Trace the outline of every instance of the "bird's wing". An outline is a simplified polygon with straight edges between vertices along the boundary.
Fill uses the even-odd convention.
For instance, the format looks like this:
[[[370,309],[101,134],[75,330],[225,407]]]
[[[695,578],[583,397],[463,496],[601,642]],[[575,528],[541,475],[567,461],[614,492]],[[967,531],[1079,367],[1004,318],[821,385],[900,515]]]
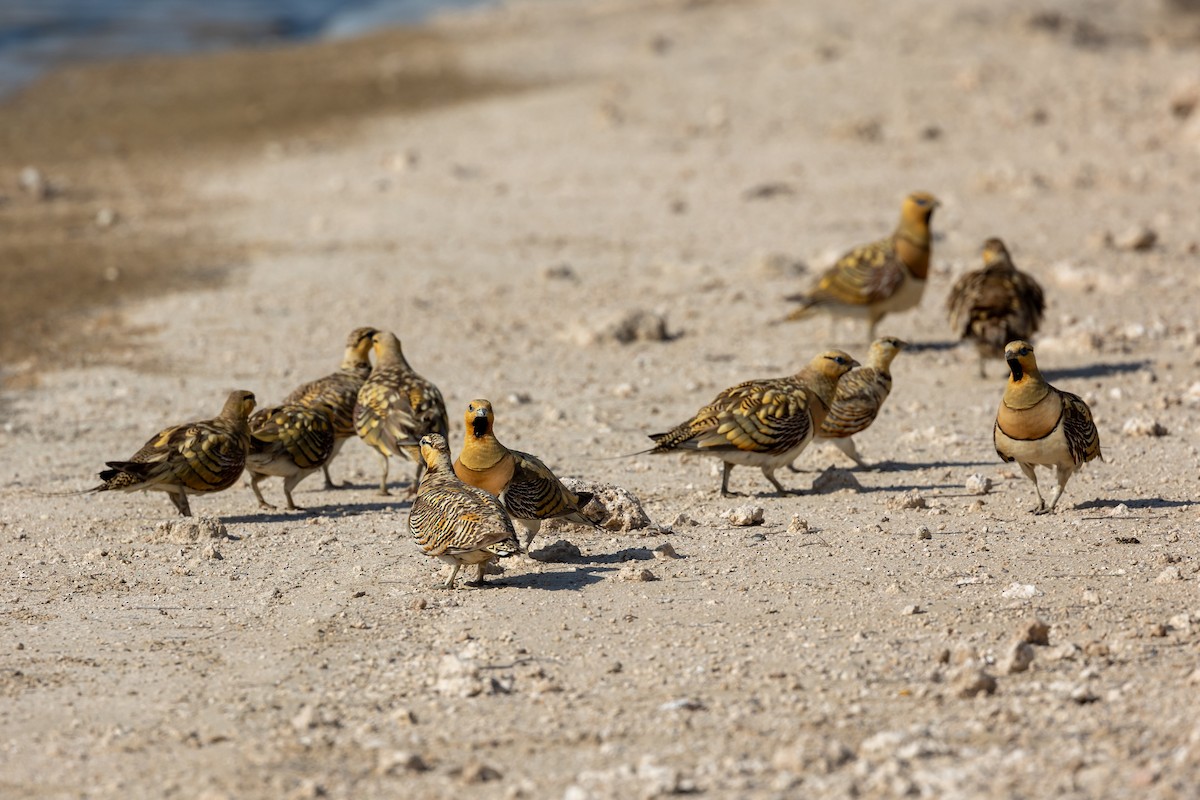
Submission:
[[[1099,437],[1088,406],[1081,398],[1071,393],[1059,390],[1063,405],[1062,423],[1068,448],[1073,461],[1078,465],[1098,457],[1103,459],[1100,447]]]
[[[824,273],[809,296],[814,303],[835,303],[849,305],[868,305],[885,300],[894,294],[906,276],[906,269],[897,256],[893,240],[888,238],[855,249],[844,255],[828,270]]]

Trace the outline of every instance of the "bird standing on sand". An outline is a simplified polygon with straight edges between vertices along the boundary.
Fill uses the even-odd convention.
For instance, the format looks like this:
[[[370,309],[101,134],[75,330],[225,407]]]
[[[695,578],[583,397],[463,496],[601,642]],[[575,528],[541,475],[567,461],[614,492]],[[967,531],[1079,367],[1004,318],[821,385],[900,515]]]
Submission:
[[[858,467],[865,469],[870,468],[859,456],[852,437],[868,428],[875,420],[892,388],[891,363],[908,343],[893,337],[884,337],[875,341],[870,348],[869,364],[851,369],[838,381],[836,393],[831,407],[816,435],[817,440],[830,441],[855,462]]]
[[[785,318],[791,320],[801,319],[816,311],[825,311],[833,315],[868,319],[868,341],[874,340],[877,323],[889,313],[907,310],[919,304],[924,290],[930,266],[931,246],[930,220],[939,201],[930,193],[916,192],[907,196],[903,202],[898,226],[890,237],[854,249],[844,255],[822,275],[808,293],[793,295],[785,298],[802,304]]]
[[[345,441],[356,435],[353,414],[359,390],[372,371],[369,356],[372,346],[372,338],[377,331],[371,327],[360,327],[351,332],[347,339],[343,359],[338,371],[304,384],[292,391],[284,400],[285,404],[294,403],[311,408],[324,410],[330,415],[334,428],[334,443],[332,452],[321,466],[324,476],[326,489],[340,487],[332,481],[329,471],[329,465],[336,457]]]
[[[657,454],[681,449],[712,455],[722,460],[724,465],[721,487],[721,496],[731,496],[728,487],[729,474],[735,465],[757,466],[780,494],[788,493],[774,475],[778,468],[792,462],[808,445],[824,421],[835,395],[838,380],[858,363],[843,351],[831,350],[816,357],[797,374],[786,377],[747,381],[725,390],[688,420],[666,432],[649,436],[656,444],[646,453]]]
[[[484,584],[485,564],[494,558],[519,553],[520,547],[512,521],[498,499],[484,490],[465,484],[455,475],[446,438],[438,434],[429,434],[420,439],[420,454],[427,468],[422,478],[410,511],[408,525],[410,534],[425,554],[443,560],[452,566],[444,587],[454,589],[456,577],[462,565],[478,565],[476,585]]]
[[[453,466],[455,474],[465,483],[497,496],[508,513],[525,532],[524,548],[526,553],[545,519],[560,518],[594,527],[595,523],[583,516],[580,509],[591,500],[591,493],[575,493],[568,489],[542,461],[530,454],[509,449],[498,441],[493,433],[494,415],[491,403],[485,399],[476,399],[469,404],[465,413],[466,433],[463,448]]]
[[[291,491],[306,477],[326,464],[335,449],[335,428],[328,412],[323,409],[311,408],[291,402],[277,407],[261,409],[252,415],[249,421],[251,436],[246,468],[250,475],[250,486],[262,509],[276,508],[265,501],[258,485],[266,476],[279,476],[284,478],[283,488],[288,510],[297,510]]]
[[[354,414],[355,429],[361,438],[380,453],[384,461],[379,493],[387,496],[388,456],[400,456],[416,462],[416,472],[410,492],[415,492],[424,467],[417,442],[426,434],[437,433],[444,437],[448,435],[448,418],[442,395],[435,385],[415,372],[404,358],[399,339],[390,332],[381,331],[374,334],[372,340],[376,358],[375,367],[359,391]]]
[[[1036,280],[1015,267],[1003,242],[997,238],[989,238],[982,247],[983,268],[963,274],[950,291],[946,305],[951,326],[962,339],[974,341],[979,357],[980,377],[986,377],[985,360],[1002,356],[1008,342],[1030,339],[1038,330],[1045,306],[1043,290]]]
[[[230,393],[219,415],[212,419],[186,423],[161,430],[128,460],[106,462],[108,469],[99,473],[102,484],[93,488],[91,492],[153,490],[166,491],[181,515],[191,516],[188,495],[221,491],[234,484],[243,472],[250,438],[248,418],[256,403],[253,392],[238,390]]]
[[[993,434],[997,454],[1006,462],[1016,461],[1027,478],[1033,482],[1039,505],[1031,511],[1044,515],[1053,511],[1070,477],[1085,463],[1096,458],[1103,460],[1098,434],[1089,407],[1080,397],[1057,389],[1046,382],[1039,371],[1032,346],[1023,340],[1007,344],[1004,352],[1010,375],[996,418]],[[1048,506],[1042,496],[1034,470],[1034,465],[1055,466],[1058,485]]]

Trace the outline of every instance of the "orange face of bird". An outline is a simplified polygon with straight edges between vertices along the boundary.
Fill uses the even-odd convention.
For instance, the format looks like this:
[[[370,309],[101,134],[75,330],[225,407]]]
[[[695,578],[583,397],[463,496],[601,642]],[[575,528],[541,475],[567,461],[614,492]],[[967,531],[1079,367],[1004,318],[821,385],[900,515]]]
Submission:
[[[926,192],[915,192],[907,196],[902,206],[902,220],[906,223],[922,227],[927,227],[934,211],[940,204],[939,200],[931,194]]]
[[[348,347],[352,348],[360,358],[364,358],[373,345],[374,337],[378,332],[375,328],[368,327],[355,328],[348,337],[347,342]]]
[[[400,343],[397,337],[392,333],[385,331],[378,331],[370,338],[377,357],[386,352],[398,352],[400,348]]]
[[[232,414],[236,415],[242,418],[248,418],[255,407],[256,403],[255,395],[251,392],[246,390],[237,390],[230,393],[223,408],[223,415],[227,417]]]
[[[818,366],[821,372],[831,378],[839,378],[852,368],[861,365],[844,351],[836,350],[830,350],[817,357]]]
[[[449,448],[446,440],[441,434],[428,434],[419,441],[421,457],[430,471],[436,471],[449,461]]]
[[[904,349],[908,343],[895,337],[884,337],[873,341],[871,348],[871,359],[873,364],[889,365],[896,355]]]
[[[1028,375],[1037,373],[1037,366],[1032,345],[1024,341],[1014,341],[1005,346],[1005,360],[1010,369],[1012,382],[1020,382]]]
[[[493,432],[494,416],[491,402],[485,399],[477,399],[468,404],[465,414],[465,428],[476,438],[481,438]]]

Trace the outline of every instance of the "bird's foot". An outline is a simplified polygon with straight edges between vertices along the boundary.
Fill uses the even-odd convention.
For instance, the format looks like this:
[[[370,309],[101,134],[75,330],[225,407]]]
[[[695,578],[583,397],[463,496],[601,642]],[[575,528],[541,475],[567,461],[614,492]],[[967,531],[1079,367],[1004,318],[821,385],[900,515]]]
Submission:
[[[260,509],[267,510],[277,510],[277,506],[276,506],[265,501],[260,501],[258,505]]]

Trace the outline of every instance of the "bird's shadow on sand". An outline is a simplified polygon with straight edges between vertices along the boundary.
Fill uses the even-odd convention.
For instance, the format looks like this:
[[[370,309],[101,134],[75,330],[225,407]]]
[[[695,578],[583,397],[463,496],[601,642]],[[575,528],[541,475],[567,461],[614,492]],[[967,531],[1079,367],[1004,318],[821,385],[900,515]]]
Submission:
[[[1185,508],[1198,505],[1197,501],[1187,500],[1170,500],[1162,498],[1139,498],[1122,500],[1118,499],[1096,499],[1077,504],[1072,509],[1077,510],[1109,509],[1124,505],[1131,510],[1165,509],[1170,508]],[[1088,517],[1108,519],[1111,517],[1106,516],[1102,517]]]
[[[617,567],[604,565],[617,565],[633,561],[654,561],[653,551],[643,547],[632,547],[609,553],[574,556],[556,556],[553,561],[537,561],[549,565],[576,565],[573,570],[551,570],[540,572],[533,571],[495,581],[496,586],[528,588],[552,591],[563,590],[576,590],[605,579],[605,573],[617,572]]]
[[[925,352],[942,352],[952,350],[958,347],[961,342],[948,340],[925,342],[911,342],[904,348],[906,352],[914,353]]]
[[[616,571],[614,567],[600,567],[578,566],[573,570],[533,571],[492,581],[491,585],[500,588],[514,588],[535,589],[549,591],[574,591],[604,580],[603,573]]]
[[[1147,368],[1152,362],[1144,359],[1139,361],[1111,363],[1099,363],[1072,368],[1044,370],[1043,374],[1047,381],[1053,382],[1061,380],[1084,379],[1137,372]]]
[[[854,470],[858,472],[885,474],[892,472],[904,472],[924,470],[954,468],[978,467],[995,466],[998,461],[942,461],[920,462],[902,462],[886,461],[876,464],[872,470]]]
[[[307,506],[293,511],[281,510],[268,510],[247,514],[223,517],[222,521],[228,523],[277,522],[295,521],[318,517],[341,518],[353,517],[372,512],[391,510],[402,510],[411,507],[411,501],[406,499],[393,502],[384,501],[363,503],[329,504],[317,506]]]

